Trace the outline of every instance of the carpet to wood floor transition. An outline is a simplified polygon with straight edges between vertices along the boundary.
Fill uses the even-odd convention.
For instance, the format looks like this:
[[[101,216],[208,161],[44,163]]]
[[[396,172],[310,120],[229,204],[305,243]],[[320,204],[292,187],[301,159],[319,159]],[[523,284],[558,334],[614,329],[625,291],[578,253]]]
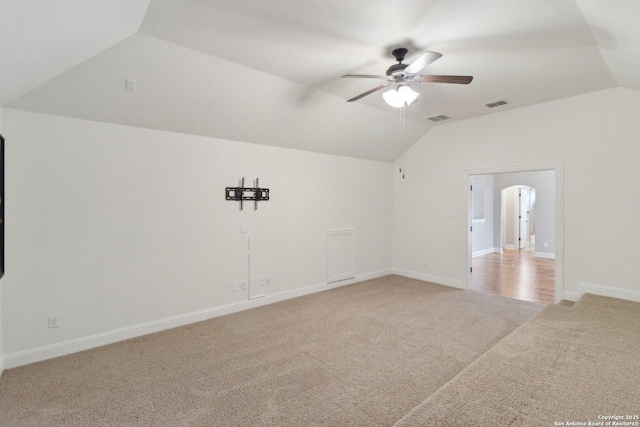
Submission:
[[[637,333],[630,335],[626,350],[616,351],[621,342],[619,327],[629,319],[604,303],[609,323],[604,326],[590,320],[597,317],[582,301],[573,307],[545,306],[472,291],[465,291],[397,276],[387,276],[202,322],[6,371],[0,378],[0,425],[17,426],[389,426],[510,425],[553,425],[536,411],[538,406],[553,411],[563,408],[560,403],[548,406],[540,396],[562,397],[575,405],[566,408],[565,417],[591,417],[575,390],[607,373],[621,383],[604,386],[606,393],[620,394],[625,388],[624,402],[637,395]],[[597,408],[633,411],[627,403],[606,406],[603,402],[614,402],[619,396],[606,394]],[[541,388],[518,397],[516,384],[528,382]],[[621,365],[591,372],[605,355]],[[580,318],[559,320],[557,310],[580,312]],[[582,345],[602,347],[601,356],[592,356]],[[637,327],[637,308],[626,308],[636,319],[629,324]],[[549,346],[565,346],[565,351],[540,350]],[[627,371],[636,381],[618,378]],[[598,343],[592,339],[600,334],[609,335]],[[486,374],[472,374],[476,369],[486,369]],[[512,385],[494,384],[500,378]],[[547,368],[538,367],[539,362],[551,363]],[[564,386],[555,382],[574,379]],[[594,397],[583,401],[591,405]]]

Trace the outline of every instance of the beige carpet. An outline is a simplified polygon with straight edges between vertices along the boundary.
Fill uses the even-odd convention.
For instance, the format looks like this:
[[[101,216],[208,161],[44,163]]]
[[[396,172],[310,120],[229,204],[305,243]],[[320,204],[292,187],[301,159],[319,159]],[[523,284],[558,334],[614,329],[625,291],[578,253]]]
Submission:
[[[618,418],[619,426],[638,426],[640,413],[640,304],[621,300],[586,294],[573,307],[549,306],[494,347],[397,423],[395,427],[418,426],[535,426],[574,425],[599,425],[587,423],[607,422],[598,416],[630,416],[632,419]],[[571,422],[585,424],[567,424]]]
[[[117,426],[132,425],[185,426],[390,426],[427,398],[500,340],[545,306],[472,291],[463,291],[396,276],[382,278],[307,296],[7,371],[0,377],[0,424],[4,426]]]

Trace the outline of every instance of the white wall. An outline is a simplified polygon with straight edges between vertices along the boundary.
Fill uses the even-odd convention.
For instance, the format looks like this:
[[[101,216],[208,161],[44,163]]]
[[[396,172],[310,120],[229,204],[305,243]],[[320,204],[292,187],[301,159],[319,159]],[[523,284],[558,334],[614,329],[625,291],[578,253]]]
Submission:
[[[476,179],[482,182],[484,197],[484,221],[473,221],[472,242],[472,253],[476,256],[492,252],[495,246],[499,247],[499,239],[497,245],[494,245],[494,214],[495,210],[494,203],[494,175],[477,175],[472,178],[472,182]],[[474,186],[474,191],[477,191],[476,186]]]
[[[547,254],[551,257],[555,252],[555,171],[550,170],[548,171],[539,171],[508,173],[495,174],[494,184],[495,192],[497,196],[494,202],[494,209],[500,210],[500,193],[502,190],[512,186],[523,185],[536,189],[536,203],[535,207],[536,211],[535,223],[536,229],[535,252],[539,254]],[[500,223],[500,219],[498,214],[494,223],[494,237],[499,243]],[[545,248],[543,245],[545,241],[549,245]]]
[[[3,324],[2,320],[4,313],[2,302],[3,286],[4,280],[0,280],[0,374],[1,376],[4,369],[4,363],[3,340]],[[3,110],[0,106],[0,132],[4,137],[3,128]]]
[[[440,278],[445,283],[465,285],[467,246],[467,180],[468,171],[563,163],[563,224],[564,266],[562,280],[565,292],[577,295],[579,281],[620,289],[620,295],[638,295],[640,291],[640,228],[632,226],[632,220],[640,214],[640,198],[636,197],[631,184],[640,181],[640,145],[637,140],[640,133],[640,93],[629,89],[616,88],[439,126],[427,134],[405,154],[408,173],[403,181],[394,173],[394,268],[399,272],[419,273],[426,277]],[[423,267],[422,259],[429,259],[428,267]]]
[[[392,238],[392,168],[391,164],[45,115],[5,109],[3,128],[8,141],[7,152],[7,216],[7,272],[3,285],[4,354],[7,367],[90,345],[86,337],[104,337],[117,330],[135,334],[130,328],[221,307],[232,307],[248,298],[246,291],[231,292],[231,282],[247,278],[247,238],[251,237],[252,264],[262,269],[252,272],[255,286],[259,276],[271,276],[270,295],[292,295],[302,287],[327,283],[327,229],[356,227],[356,273],[358,279],[390,273]],[[261,186],[270,189],[270,201],[261,202],[256,212],[249,202],[241,213],[237,202],[224,201],[225,186],[236,186],[243,175],[249,184],[259,177]],[[49,330],[46,317],[59,314],[62,327]],[[241,224],[248,224],[249,234],[240,233]]]
[[[516,236],[515,226],[516,206],[516,199],[518,195],[518,187],[514,186],[501,190],[501,194],[505,201],[504,212],[505,212],[504,219],[504,232],[505,238],[504,240],[506,249],[519,249],[515,242],[517,235]]]
[[[468,171],[563,162],[564,291],[577,294],[579,282],[614,287],[623,293],[639,295],[640,229],[629,224],[640,212],[640,202],[628,185],[639,180],[640,93],[618,88],[435,127],[406,153],[406,180],[389,164],[43,115],[3,109],[1,131],[7,139],[7,224],[7,274],[2,281],[2,339],[6,365],[48,354],[65,343],[81,343],[83,339],[217,307],[234,307],[246,300],[246,292],[230,292],[230,281],[246,278],[246,237],[251,237],[255,249],[272,280],[271,294],[293,291],[326,281],[326,229],[352,226],[356,228],[358,277],[386,273],[393,263],[395,271],[454,286],[463,286],[467,253]],[[235,185],[242,175],[249,180],[259,177],[263,186],[271,188],[271,200],[261,204],[259,210],[238,211],[237,203],[224,201],[224,187]],[[47,315],[59,314],[62,327],[48,330]],[[239,233],[241,223],[249,224],[249,234]]]

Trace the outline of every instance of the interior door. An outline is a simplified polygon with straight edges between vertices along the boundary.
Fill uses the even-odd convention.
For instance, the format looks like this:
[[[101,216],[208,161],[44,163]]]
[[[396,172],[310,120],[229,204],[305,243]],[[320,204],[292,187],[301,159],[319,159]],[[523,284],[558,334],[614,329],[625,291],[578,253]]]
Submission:
[[[528,225],[529,221],[529,193],[528,188],[519,188],[519,248],[521,249],[526,248],[529,244],[529,229]]]

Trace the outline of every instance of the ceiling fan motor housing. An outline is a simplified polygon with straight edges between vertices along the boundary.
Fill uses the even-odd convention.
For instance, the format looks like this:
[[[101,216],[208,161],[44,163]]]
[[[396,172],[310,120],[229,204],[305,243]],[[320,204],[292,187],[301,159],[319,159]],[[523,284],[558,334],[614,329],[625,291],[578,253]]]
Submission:
[[[387,69],[386,74],[388,76],[392,75],[401,74],[408,65],[399,63],[400,64],[395,64],[391,66]]]
[[[394,50],[393,49],[392,53],[398,63],[390,66],[386,72],[387,77],[388,76],[396,74],[400,74],[408,65],[402,63],[406,54],[409,51],[405,48],[398,48]]]

